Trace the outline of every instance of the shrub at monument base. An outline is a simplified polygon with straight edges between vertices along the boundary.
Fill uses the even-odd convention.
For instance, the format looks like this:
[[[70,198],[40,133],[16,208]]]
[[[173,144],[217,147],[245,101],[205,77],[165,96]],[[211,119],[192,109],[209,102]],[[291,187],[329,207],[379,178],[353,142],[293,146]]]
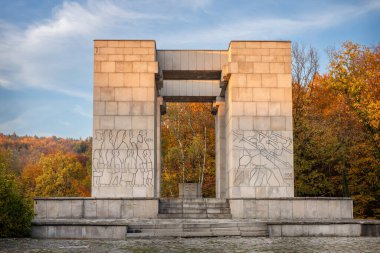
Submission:
[[[0,237],[17,237],[28,236],[30,232],[31,221],[33,216],[32,205],[31,201],[23,196],[20,186],[17,182],[16,177],[10,170],[10,152],[5,150],[0,150],[0,224]]]

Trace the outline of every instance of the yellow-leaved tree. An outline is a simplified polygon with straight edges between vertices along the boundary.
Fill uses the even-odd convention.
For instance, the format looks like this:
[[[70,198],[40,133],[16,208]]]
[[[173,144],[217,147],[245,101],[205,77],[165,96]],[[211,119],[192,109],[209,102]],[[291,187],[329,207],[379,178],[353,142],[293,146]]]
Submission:
[[[47,155],[42,155],[37,165],[39,168],[40,175],[35,178],[35,187],[32,191],[32,196],[41,197],[53,196],[57,197],[62,196],[68,197],[73,196],[85,196],[90,194],[86,192],[87,186],[82,183],[86,180],[88,172],[78,160],[74,154],[67,154],[60,152]]]
[[[333,88],[337,90],[344,98],[347,105],[355,112],[367,133],[368,137],[372,142],[377,154],[380,159],[380,44],[372,49],[368,47],[350,42],[345,42],[341,49],[330,52],[329,82]]]

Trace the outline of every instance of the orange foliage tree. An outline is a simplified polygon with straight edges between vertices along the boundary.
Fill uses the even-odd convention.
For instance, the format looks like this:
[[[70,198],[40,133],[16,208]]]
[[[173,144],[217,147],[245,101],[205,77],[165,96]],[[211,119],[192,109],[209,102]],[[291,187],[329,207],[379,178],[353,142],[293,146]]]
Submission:
[[[214,118],[211,112],[211,103],[169,103],[167,109],[167,114],[163,116],[162,121],[162,185],[161,194],[165,197],[178,197],[178,183],[187,182],[196,182],[201,184],[204,197],[211,197],[215,196],[215,141]]]
[[[298,110],[294,115],[294,123],[295,181],[296,196],[351,196],[354,200],[354,213],[356,217],[365,218],[380,218],[380,168],[379,145],[379,128],[380,110],[378,110],[380,98],[380,86],[379,82],[380,70],[379,46],[372,49],[349,42],[345,42],[340,49],[330,52],[330,66],[328,72],[324,75],[317,75],[309,82],[301,84],[293,82],[294,103],[298,105]]]
[[[80,162],[75,154],[66,154],[62,152],[57,152],[57,153],[46,155],[42,155],[38,162],[27,167],[22,175],[22,179],[28,184],[30,195],[34,197],[57,197],[84,196],[89,196],[90,194],[88,185],[84,183],[89,177],[86,168]]]

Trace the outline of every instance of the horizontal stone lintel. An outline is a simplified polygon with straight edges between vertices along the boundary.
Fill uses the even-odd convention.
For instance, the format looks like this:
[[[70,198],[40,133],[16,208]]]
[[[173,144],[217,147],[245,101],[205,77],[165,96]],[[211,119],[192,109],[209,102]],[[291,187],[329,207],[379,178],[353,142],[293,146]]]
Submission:
[[[166,80],[220,80],[221,78],[221,71],[219,70],[163,70],[163,79]]]
[[[165,102],[212,102],[216,100],[216,96],[164,96],[163,98]]]

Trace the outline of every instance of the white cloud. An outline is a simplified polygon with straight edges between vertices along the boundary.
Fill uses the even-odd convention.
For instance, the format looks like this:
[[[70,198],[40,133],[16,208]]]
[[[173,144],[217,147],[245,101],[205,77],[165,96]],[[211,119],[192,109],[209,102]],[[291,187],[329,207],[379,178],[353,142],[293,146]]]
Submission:
[[[92,112],[90,111],[85,110],[82,106],[78,105],[75,105],[74,109],[73,107],[73,112],[79,115],[87,118],[92,119]]]
[[[179,44],[187,45],[198,42],[204,43],[212,43],[216,41],[222,41],[227,42],[231,40],[264,40],[289,39],[295,35],[314,30],[321,30],[333,27],[371,12],[380,10],[380,1],[367,1],[357,5],[346,4],[344,5],[332,5],[327,9],[310,10],[305,13],[301,13],[292,17],[270,16],[266,15],[265,17],[258,15],[257,17],[247,18],[239,18],[227,23],[222,23],[215,27],[206,27],[190,32],[185,32],[162,38],[168,44],[175,47]]]
[[[0,87],[4,87],[5,88],[9,87],[10,83],[8,80],[0,79]]]
[[[0,20],[0,34],[3,38],[0,42],[0,86],[15,89],[29,86],[59,92],[65,94],[90,100],[92,96],[90,92],[92,85],[92,40],[98,36],[114,37],[121,25],[125,32],[132,23],[168,19],[168,15],[162,16],[152,13],[143,13],[119,6],[117,2],[111,1],[89,1],[82,5],[75,2],[65,2],[54,10],[50,19],[35,23],[22,30]],[[119,38],[126,36],[119,33]]]
[[[54,9],[50,19],[36,22],[24,29],[15,26],[0,20],[0,87],[17,89],[29,86],[57,92],[91,101],[92,95],[90,91],[92,87],[92,40],[96,38],[114,39],[119,38],[135,39],[140,38],[150,38],[157,39],[159,45],[176,48],[183,46],[192,47],[201,43],[205,46],[219,42],[227,43],[232,39],[288,39],[293,35],[316,29],[325,29],[361,15],[380,9],[380,1],[370,1],[362,2],[356,5],[348,4],[330,7],[326,9],[310,10],[305,14],[295,15],[291,18],[280,16],[264,16],[257,13],[252,17],[239,17],[208,25],[205,21],[203,26],[194,27],[191,31],[182,31],[180,27],[182,23],[190,24],[194,18],[198,18],[199,10],[207,14],[207,9],[211,9],[220,3],[209,0],[157,1],[115,1],[109,0],[101,1],[89,0],[82,4],[74,2],[65,2]],[[215,15],[210,18],[215,19]]]

